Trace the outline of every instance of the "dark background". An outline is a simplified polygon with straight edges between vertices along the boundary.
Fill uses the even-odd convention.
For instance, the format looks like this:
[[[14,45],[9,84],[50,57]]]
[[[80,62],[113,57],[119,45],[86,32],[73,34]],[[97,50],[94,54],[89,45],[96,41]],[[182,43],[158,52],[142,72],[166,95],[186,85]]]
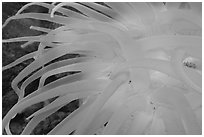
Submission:
[[[11,83],[14,78],[18,75],[20,71],[32,62],[32,60],[28,60],[14,67],[9,69],[2,72],[2,119],[12,107],[16,103],[18,98],[17,96],[11,87]],[[36,31],[28,29],[31,25],[47,27],[48,28],[57,28],[56,24],[41,21],[32,19],[22,19],[20,20],[15,20],[10,22],[6,27],[2,29],[2,39],[15,38],[15,37],[39,35],[43,33]],[[73,101],[73,102],[65,106],[39,124],[31,134],[46,134],[54,127],[63,119],[78,107],[78,101]],[[39,43],[32,44],[25,48],[21,48],[22,42],[17,42],[13,43],[2,43],[2,66],[4,66],[27,54],[36,50]],[[13,119],[11,120],[10,127],[12,134],[20,134],[28,121],[25,120],[25,118],[43,106],[42,102],[32,106],[27,109],[23,113],[19,114]],[[2,23],[4,23],[6,19],[14,15],[21,7],[28,3],[20,2],[2,2]],[[31,6],[24,12],[47,12],[47,9],[37,6]],[[32,90],[35,89],[35,85],[28,87]],[[2,133],[5,134],[5,132]]]

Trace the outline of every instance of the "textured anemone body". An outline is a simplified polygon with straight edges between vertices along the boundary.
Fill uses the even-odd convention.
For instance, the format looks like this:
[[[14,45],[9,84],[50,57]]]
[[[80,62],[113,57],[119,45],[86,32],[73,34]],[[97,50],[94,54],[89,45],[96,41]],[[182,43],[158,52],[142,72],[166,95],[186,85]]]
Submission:
[[[73,112],[48,133],[51,134],[163,134],[201,134],[201,123],[202,119],[201,115],[202,107],[201,99],[202,85],[202,67],[201,10],[201,3],[93,3],[62,3],[58,4],[54,3],[50,4],[46,3],[30,3],[21,8],[16,15],[9,18],[2,27],[7,25],[10,20],[30,18],[38,20],[45,20],[63,25],[55,29],[51,29],[33,26],[30,28],[46,33],[45,35],[35,36],[28,36],[3,40],[6,43],[10,42],[27,41],[22,47],[28,46],[33,42],[39,42],[38,50],[20,58],[14,62],[2,68],[4,70],[8,69],[28,59],[32,58],[35,60],[23,70],[12,82],[12,86],[19,98],[18,102],[13,107],[4,118],[2,127],[9,135],[10,131],[9,126],[10,120],[25,109],[34,104],[55,98],[54,102],[50,102],[41,109],[32,114],[28,119],[31,119],[21,134],[30,134],[36,125],[41,121],[67,104],[76,99],[80,99],[81,103],[79,108]],[[27,8],[33,5],[37,5],[49,9],[49,13],[21,13]],[[40,77],[38,89],[25,97],[25,89],[30,83]],[[46,79],[53,75],[59,74],[65,72],[76,72],[45,85]],[[66,59],[51,63],[49,62],[68,54],[76,54],[80,55],[79,57]],[[195,66],[190,68],[189,62]],[[71,7],[79,11],[70,10]],[[22,83],[19,88],[20,81]]]

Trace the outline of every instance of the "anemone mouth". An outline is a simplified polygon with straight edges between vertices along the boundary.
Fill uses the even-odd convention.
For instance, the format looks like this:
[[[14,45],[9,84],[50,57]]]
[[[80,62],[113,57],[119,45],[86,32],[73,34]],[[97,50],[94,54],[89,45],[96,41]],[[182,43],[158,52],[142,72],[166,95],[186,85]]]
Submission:
[[[29,29],[40,32],[40,35],[32,36],[25,36],[7,39],[3,39],[3,43],[26,42],[20,47],[27,48],[34,43],[39,43],[36,50],[3,67],[3,72],[27,60],[34,60],[18,74],[11,83],[12,88],[18,96],[18,101],[7,114],[3,119],[2,128],[8,134],[12,134],[10,127],[13,119],[35,104],[42,103],[42,107],[26,117],[28,122],[23,129],[22,134],[30,134],[39,123],[60,109],[73,101],[78,100],[78,107],[51,130],[48,134],[123,134],[201,134],[202,118],[201,114],[202,106],[202,100],[200,95],[202,94],[202,62],[201,14],[201,3],[145,3],[141,2],[137,3],[79,3],[30,3],[24,6],[13,16],[7,19],[3,25],[3,28],[7,27],[14,20],[32,20],[51,22],[57,24],[55,29],[42,26],[31,25]],[[46,13],[36,12],[25,12],[32,6],[42,7],[46,9]],[[34,90],[29,88],[34,83],[38,83]]]

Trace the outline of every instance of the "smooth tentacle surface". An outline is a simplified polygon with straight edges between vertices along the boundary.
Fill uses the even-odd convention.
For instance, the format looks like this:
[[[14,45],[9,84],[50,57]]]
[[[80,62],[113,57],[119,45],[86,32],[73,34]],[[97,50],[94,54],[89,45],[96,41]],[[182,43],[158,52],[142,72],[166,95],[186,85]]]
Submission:
[[[201,82],[202,80],[202,41],[201,34],[202,30],[201,3],[146,3],[142,2],[132,3],[127,2],[119,3],[113,3],[109,2],[105,3],[76,3],[65,2],[61,3],[30,3],[24,6],[13,16],[7,19],[3,25],[3,28],[9,26],[12,20],[19,20],[30,19],[50,22],[60,25],[56,28],[52,29],[34,25],[29,28],[33,30],[45,33],[38,36],[27,36],[5,39],[2,41],[3,43],[26,42],[20,47],[25,48],[35,42],[40,43],[37,50],[22,57],[10,64],[3,66],[3,71],[10,69],[27,60],[32,59],[34,61],[21,71],[17,77],[13,80],[11,85],[13,89],[18,96],[18,101],[11,109],[3,119],[2,128],[8,134],[13,134],[10,130],[10,122],[16,115],[21,113],[32,105],[42,102],[46,102],[44,107],[27,117],[28,123],[23,130],[21,134],[30,134],[39,123],[64,106],[75,100],[81,100],[79,108],[74,111],[49,132],[48,134],[138,134],[201,134],[201,122],[202,98],[201,100],[202,88]],[[48,13],[25,12],[32,6],[37,6],[46,8]],[[26,96],[27,87],[38,79],[38,88]],[[49,83],[45,82],[52,76],[62,75],[64,73],[69,73]],[[63,56],[78,55],[71,58],[63,58]],[[54,98],[54,102],[47,101]]]

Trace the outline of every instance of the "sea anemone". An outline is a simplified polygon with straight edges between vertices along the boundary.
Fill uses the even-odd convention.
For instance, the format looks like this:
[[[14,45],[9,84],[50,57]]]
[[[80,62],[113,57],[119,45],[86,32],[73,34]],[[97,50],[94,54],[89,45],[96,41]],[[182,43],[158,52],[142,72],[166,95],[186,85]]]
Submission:
[[[125,2],[115,3],[78,3],[64,2],[62,3],[30,3],[24,6],[13,16],[7,19],[3,25],[4,28],[11,20],[22,20],[28,18],[35,20],[43,20],[59,24],[59,28],[51,29],[40,26],[32,26],[29,28],[45,33],[38,36],[27,36],[8,39],[4,39],[2,43],[21,42],[26,42],[21,47],[25,47],[35,42],[39,43],[38,49],[34,52],[30,53],[3,67],[3,71],[15,66],[20,63],[29,59],[35,60],[21,71],[11,84],[13,89],[18,96],[18,101],[7,114],[3,119],[2,128],[7,134],[11,134],[9,126],[11,119],[29,107],[40,102],[48,102],[44,107],[27,117],[28,123],[21,134],[30,134],[35,127],[43,120],[67,104],[79,98],[80,104],[79,108],[74,111],[49,132],[48,134],[104,134],[108,135],[113,134],[201,134],[202,120],[202,100],[201,96],[202,92],[202,40],[201,35],[202,25],[202,19],[201,15],[202,7],[202,3],[147,3],[139,2],[131,3]],[[48,9],[48,13],[39,13],[27,12],[24,10],[34,5],[40,6]],[[28,95],[25,95],[25,88],[36,79],[39,79],[39,85],[37,89]],[[46,79],[54,75],[67,72],[71,73],[48,84],[45,84]],[[61,57],[70,54],[75,54],[80,55],[73,58],[68,58],[61,60],[55,60]],[[54,99],[52,102],[46,101],[50,99]]]

